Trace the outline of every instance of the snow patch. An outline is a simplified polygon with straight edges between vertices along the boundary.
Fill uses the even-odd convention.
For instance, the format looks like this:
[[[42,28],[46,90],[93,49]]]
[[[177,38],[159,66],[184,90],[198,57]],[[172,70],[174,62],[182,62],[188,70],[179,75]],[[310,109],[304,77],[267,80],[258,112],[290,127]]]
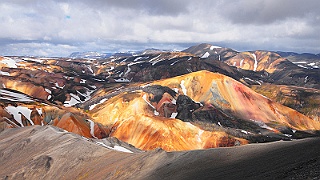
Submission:
[[[108,98],[105,98],[101,100],[96,104],[94,104],[89,106],[89,110],[95,109],[93,108],[100,104],[104,103],[107,99]]]
[[[254,122],[259,126],[262,128],[267,129],[273,131],[273,128],[270,127],[263,122],[261,121],[250,119],[250,120]]]
[[[221,48],[222,47],[216,46],[212,46],[211,45],[210,50]]]
[[[131,70],[130,66],[128,65],[127,71],[125,72],[124,76],[126,76]]]
[[[207,52],[200,57],[202,58],[207,58],[211,55],[209,54],[211,53]]]
[[[52,93],[51,90],[50,90],[46,88],[45,87],[45,91],[49,93],[50,95]]]
[[[244,66],[243,65],[243,63],[244,59],[241,59],[240,63],[240,67]]]
[[[258,64],[256,56],[253,52],[252,55],[254,58],[255,64],[254,62],[254,67],[253,71],[256,71],[257,69]]]
[[[23,60],[31,61],[41,63],[45,60],[40,59],[30,58],[23,58]]]
[[[16,101],[25,102],[33,102],[33,100],[27,96],[23,94],[13,92],[2,89],[0,89],[0,101],[1,99],[4,100]]]
[[[114,147],[108,146],[102,142],[96,142],[96,144],[100,145],[109,149],[117,151],[129,153],[133,153],[133,152],[121,146],[115,145]]]
[[[92,120],[88,119],[86,120],[89,121],[90,125],[90,134],[93,136],[91,137],[97,138],[94,134],[94,122]]]
[[[200,129],[198,132],[197,137],[198,142],[201,142],[201,135],[203,134],[204,130]]]
[[[147,95],[145,93],[142,98],[143,98],[146,103],[154,109],[156,109],[147,99]]]
[[[21,119],[21,114],[23,114],[27,119],[30,123],[32,125],[34,125],[33,121],[31,119],[31,114],[32,110],[29,109],[29,108],[21,106],[13,107],[15,106],[8,106],[4,108],[8,113],[13,115],[15,120],[23,127],[24,126]]]
[[[61,89],[62,89],[66,86],[65,85],[63,86],[59,86],[59,85],[56,81],[55,86]],[[51,95],[51,90],[50,93]],[[47,90],[47,92],[48,92],[48,91]]]
[[[171,114],[170,118],[171,118],[175,119],[178,114],[179,113],[175,112]]]
[[[88,66],[87,64],[87,67],[92,74],[94,73],[94,72],[89,64]]]
[[[122,83],[126,82],[130,82],[130,80],[126,78],[121,78],[119,79],[115,79],[115,82],[124,82]]]
[[[184,95],[187,95],[187,91],[185,85],[184,87],[184,82],[186,81],[182,80],[180,84],[180,85],[182,89],[182,93],[183,91]]]
[[[7,65],[7,67],[12,68],[17,68],[17,62],[14,60],[10,58],[4,57],[4,60],[1,61],[2,63]]]
[[[80,98],[74,94],[70,93],[71,99],[70,97],[70,101],[65,101],[64,104],[65,107],[70,107],[75,105],[81,102]]]
[[[10,73],[8,72],[4,72],[0,70],[0,75],[9,76],[10,76]]]
[[[42,116],[43,112],[42,113],[42,108],[36,108],[37,111],[40,116]]]
[[[180,61],[181,60],[177,60],[175,61],[169,65],[171,65],[171,66]]]

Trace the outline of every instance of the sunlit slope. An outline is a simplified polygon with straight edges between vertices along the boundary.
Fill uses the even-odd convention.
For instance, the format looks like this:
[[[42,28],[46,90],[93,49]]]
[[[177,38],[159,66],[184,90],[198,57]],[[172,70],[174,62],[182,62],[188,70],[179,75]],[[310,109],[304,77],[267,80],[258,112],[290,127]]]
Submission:
[[[237,81],[229,77],[220,74],[207,71],[199,71],[190,74],[153,82],[149,84],[143,84],[134,91],[127,91],[119,94],[109,99],[96,107],[90,112],[93,120],[107,126],[112,126],[110,136],[116,137],[137,147],[145,150],[154,149],[158,147],[168,150],[181,150],[198,149],[225,146],[233,146],[239,144],[244,144],[248,142],[240,138],[236,138],[232,136],[226,131],[218,130],[206,131],[192,124],[192,121],[198,120],[194,113],[201,112],[208,113],[208,109],[218,113],[225,114],[225,118],[229,119],[232,123],[240,124],[244,121],[271,132],[281,134],[283,128],[290,128],[293,132],[297,131],[316,130],[320,130],[320,123],[305,116],[292,109],[274,102],[267,98],[259,94]],[[191,108],[181,110],[183,103],[188,105]],[[245,133],[249,129],[243,129]],[[238,128],[233,125],[229,127]]]
[[[129,143],[140,149],[149,150],[157,148],[161,148],[168,151],[179,150],[201,149],[225,146],[233,146],[236,144],[246,144],[246,140],[231,137],[224,132],[211,132],[202,130],[188,122],[184,122],[180,120],[172,118],[160,117],[156,109],[157,104],[152,105],[145,97],[150,95],[142,91],[138,91],[136,92],[121,94],[112,98],[93,111],[93,117],[95,121],[105,125],[113,125],[110,136],[116,137],[121,140]]]
[[[154,84],[159,84],[173,88],[178,88],[180,93],[184,92],[195,101],[213,105],[221,109],[225,112],[228,112],[236,117],[243,119],[254,121],[260,121],[265,123],[270,122],[275,122],[283,124],[291,128],[301,130],[320,130],[320,123],[311,119],[292,109],[274,102],[267,98],[255,92],[246,86],[233,79],[223,75],[206,71],[200,71],[186,75],[155,82]]]

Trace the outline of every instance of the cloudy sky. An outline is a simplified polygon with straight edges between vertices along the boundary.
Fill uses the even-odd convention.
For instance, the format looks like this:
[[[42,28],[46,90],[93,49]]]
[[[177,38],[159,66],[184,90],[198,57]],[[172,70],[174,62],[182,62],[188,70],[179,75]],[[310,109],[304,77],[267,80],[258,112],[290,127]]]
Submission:
[[[113,52],[117,51],[138,50],[149,48],[173,49],[181,50],[193,45],[204,42],[235,49],[239,51],[250,50],[276,50],[302,52],[320,53],[320,0],[314,0],[68,0],[1,0],[0,5],[0,55],[66,56],[73,52],[84,51]]]

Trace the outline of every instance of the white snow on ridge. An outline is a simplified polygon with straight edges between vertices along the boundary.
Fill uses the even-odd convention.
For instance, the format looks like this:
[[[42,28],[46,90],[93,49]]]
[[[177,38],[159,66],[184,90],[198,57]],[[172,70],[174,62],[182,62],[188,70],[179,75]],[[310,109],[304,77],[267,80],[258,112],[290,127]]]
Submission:
[[[89,64],[88,66],[87,64],[87,67],[92,74],[94,73],[94,72]]]
[[[298,66],[305,69],[309,69],[308,68],[302,65],[296,65]]]
[[[23,94],[13,92],[2,89],[0,89],[0,101],[1,99],[4,100],[16,101],[25,102],[33,102],[33,100],[27,96]]]
[[[109,149],[117,151],[129,153],[133,153],[133,152],[121,146],[115,145],[114,147],[108,146],[102,142],[96,142],[96,144],[100,145]]]
[[[178,114],[179,113],[175,112],[173,113],[172,113],[170,118],[171,118],[175,119]]]
[[[121,78],[119,79],[115,79],[115,82],[124,82],[122,83],[126,82],[130,82],[130,80],[126,78]]]
[[[300,61],[296,62],[292,62],[295,64],[306,64],[308,62],[304,61]]]
[[[70,93],[71,99],[70,97],[70,101],[65,101],[64,104],[65,107],[70,107],[75,105],[81,102],[80,98],[74,94]]]
[[[244,66],[243,65],[243,63],[244,59],[241,59],[240,63],[240,67]]]
[[[258,120],[250,119],[250,120],[254,122],[259,126],[262,128],[267,129],[273,131],[274,129],[270,127],[263,122]]]
[[[56,81],[55,86],[61,89],[62,89],[66,86],[65,85],[63,86],[59,86],[59,85]],[[51,95],[51,91],[49,89],[50,93]],[[49,93],[47,90],[46,91]]]
[[[94,134],[94,122],[92,120],[88,119],[86,120],[89,121],[90,125],[90,134],[93,136],[91,137],[97,138]]]
[[[255,64],[254,62],[254,67],[253,71],[256,71],[257,69],[258,64],[256,56],[253,52],[252,55],[254,58]]]
[[[215,46],[211,46],[210,49],[211,50],[221,48],[223,47]]]
[[[79,96],[76,95],[76,94],[70,93],[70,101],[65,101],[64,104],[65,107],[70,107],[75,105],[79,103],[82,103],[91,99],[91,95],[94,91],[95,90],[90,90],[86,88],[88,90],[84,93],[79,92],[81,91],[76,90],[77,94],[81,94],[80,95],[86,98],[82,101]]]
[[[135,62],[136,61],[129,63],[128,66],[131,66],[137,64],[143,63],[145,61],[139,61]]]
[[[127,68],[128,67],[126,72],[125,72],[124,76],[126,76],[131,70],[130,66],[128,64]]]
[[[40,116],[42,116],[43,112],[42,113],[42,108],[36,108],[37,111]]]
[[[96,104],[94,104],[89,106],[89,110],[91,110],[98,105],[104,103],[107,99],[108,98],[103,98],[105,99],[99,100],[101,101]]]
[[[17,68],[17,62],[13,59],[5,57],[4,56],[4,60],[0,61],[2,64],[6,64],[8,66],[6,67],[13,68]]]
[[[207,52],[200,57],[202,58],[207,58],[211,55],[209,54],[211,53]]]
[[[200,129],[197,135],[197,138],[198,142],[201,142],[201,135],[203,134],[204,130]]]
[[[156,109],[147,99],[147,95],[145,93],[142,98],[143,98],[146,103],[154,109]]]
[[[20,123],[23,128],[23,124],[21,120],[21,114],[22,114],[27,118],[31,125],[34,125],[33,121],[32,121],[30,116],[32,111],[32,110],[29,109],[29,108],[21,106],[13,107],[15,106],[8,106],[4,108],[8,113],[13,115],[15,120],[19,123]]]
[[[31,61],[41,63],[45,60],[41,59],[29,58],[28,58],[23,58],[23,60]]]
[[[50,95],[52,93],[51,90],[50,90],[46,88],[45,87],[45,91],[49,93]]]
[[[0,75],[9,76],[10,76],[10,73],[8,72],[4,72],[0,70]]]
[[[80,82],[82,84],[86,83],[86,80],[85,79],[81,79]]]
[[[171,66],[180,61],[181,60],[177,60],[175,61],[169,65],[171,65]]]

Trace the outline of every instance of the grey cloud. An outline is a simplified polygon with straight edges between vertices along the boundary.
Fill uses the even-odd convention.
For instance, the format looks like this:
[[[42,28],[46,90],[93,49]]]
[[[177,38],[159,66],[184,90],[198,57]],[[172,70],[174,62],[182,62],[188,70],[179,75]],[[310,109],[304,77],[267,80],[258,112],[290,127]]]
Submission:
[[[95,0],[94,2],[91,0],[85,0],[79,1],[73,0],[72,3],[79,3],[81,2],[85,4],[89,7],[95,8],[102,11],[107,11],[113,8],[118,9],[129,9],[137,12],[138,13],[146,13],[150,15],[155,15],[174,16],[179,15],[179,14],[188,12],[188,8],[187,7],[190,2],[191,1],[179,0],[160,0],[162,1],[156,0],[102,0]],[[57,0],[60,2],[64,2],[66,1]]]
[[[279,21],[285,20],[289,18],[305,18],[309,16],[315,17],[320,15],[319,6],[320,8],[320,0],[303,0],[305,1],[297,0],[244,0],[238,0],[233,2],[227,1],[222,2],[224,7],[220,12],[224,17],[228,19],[234,23],[245,24],[269,24],[274,22]]]

